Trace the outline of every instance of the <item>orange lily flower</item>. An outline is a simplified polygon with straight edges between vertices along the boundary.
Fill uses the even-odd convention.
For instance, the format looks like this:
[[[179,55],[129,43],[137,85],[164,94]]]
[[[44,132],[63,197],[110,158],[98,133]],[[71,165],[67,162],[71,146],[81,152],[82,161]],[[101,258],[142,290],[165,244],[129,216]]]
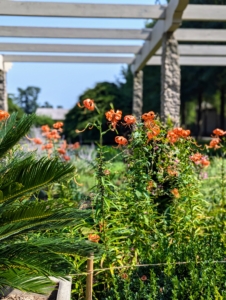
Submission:
[[[190,160],[194,162],[198,162],[202,157],[202,154],[201,153],[197,153],[195,154],[191,156],[190,155]]]
[[[45,149],[47,150],[53,148],[53,144],[52,143],[48,143],[48,144],[42,146],[42,150],[46,150]]]
[[[63,127],[64,123],[62,122],[55,122],[57,123],[53,124],[53,128],[57,129],[61,129],[59,128]]]
[[[111,110],[105,113],[106,119],[111,122],[111,124],[114,131],[116,128],[116,124],[117,126],[118,121],[120,121],[122,117],[122,112],[121,110],[117,110],[116,113],[112,108]]]
[[[63,157],[65,161],[69,161],[70,160],[70,156],[66,155],[63,156]]]
[[[214,130],[213,129],[213,133],[218,136],[222,136],[226,134],[226,132],[218,128]]]
[[[88,238],[91,242],[98,243],[100,239],[100,236],[96,234],[90,234],[89,233]]]
[[[185,130],[179,127],[177,128],[175,128],[169,131],[168,132],[167,137],[170,142],[170,143],[174,143],[178,141],[179,138],[187,138],[190,134],[190,130]]]
[[[129,142],[128,141],[125,137],[121,136],[116,136],[115,138],[115,142],[120,145],[125,145]]]
[[[60,148],[57,150],[59,154],[65,155],[66,153],[66,151],[64,149]]]
[[[155,113],[153,111],[149,111],[151,112],[145,113],[143,114],[142,117],[143,120],[146,121],[154,120],[155,116]]]
[[[219,148],[220,148],[219,143],[220,143],[220,139],[217,137],[216,137],[211,140],[209,145],[208,148],[213,148],[215,150]]]
[[[206,159],[202,159],[201,162],[202,166],[207,167],[210,165],[210,161]]]
[[[0,121],[3,121],[9,118],[10,114],[7,112],[3,110],[0,110]]]
[[[50,131],[50,127],[47,125],[43,125],[42,127],[41,125],[41,130],[44,132],[49,132]]]
[[[32,139],[35,144],[42,144],[42,142],[40,138],[36,138]]]
[[[73,149],[77,149],[80,148],[80,144],[81,143],[77,142],[73,144],[72,147]]]
[[[177,188],[173,188],[175,189],[171,190],[171,192],[174,196],[176,198],[180,198],[180,196],[179,192]]]
[[[79,102],[78,105],[81,109],[82,108],[84,107],[91,111],[93,111],[95,109],[95,105],[94,100],[88,98],[88,99],[83,100],[83,105],[85,106],[81,106]]]
[[[150,127],[147,133],[148,141],[149,141],[155,137],[160,133],[160,127],[157,125],[152,126],[154,127]]]
[[[46,133],[47,134],[45,134],[47,139],[56,139],[54,140],[60,139],[60,135],[58,134],[57,129],[56,131],[55,129],[51,131]]]
[[[122,125],[130,125],[128,126],[135,124],[136,122],[136,117],[132,115],[126,115],[124,118],[124,120],[126,123]]]

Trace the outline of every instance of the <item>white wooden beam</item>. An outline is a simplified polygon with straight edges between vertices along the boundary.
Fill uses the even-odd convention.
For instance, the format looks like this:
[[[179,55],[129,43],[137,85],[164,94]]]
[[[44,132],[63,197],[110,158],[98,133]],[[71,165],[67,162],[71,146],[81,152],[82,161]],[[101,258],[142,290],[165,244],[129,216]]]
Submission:
[[[42,63],[40,62],[47,63],[106,63],[129,64],[133,61],[131,57],[108,57],[86,56],[66,56],[36,55],[3,55],[3,63],[10,62],[37,62]],[[226,57],[207,57],[209,56],[204,57],[196,56],[198,57],[186,56],[181,56],[179,60],[181,66],[226,66]],[[147,63],[148,66],[155,65],[161,65],[161,56],[153,56]]]
[[[157,48],[153,46],[159,38],[159,32],[164,30],[164,21],[159,20],[156,24],[154,28],[156,29],[154,35],[152,29],[145,28],[140,30],[134,29],[111,29],[89,28],[65,28],[43,27],[12,26],[0,26],[0,37],[13,37],[36,38],[61,38],[84,39],[125,39],[144,40],[149,39],[145,42],[148,44],[151,42],[152,47]],[[180,41],[187,42],[185,41],[202,42],[226,42],[226,29],[179,29],[175,31],[175,36],[179,42]],[[161,39],[160,42],[161,45]]]
[[[163,34],[166,32],[172,32],[176,30],[180,25],[183,12],[187,5],[190,0],[171,0],[168,5],[166,9],[166,19],[157,21],[149,38],[144,44],[139,53],[136,57],[131,68],[132,72],[134,73],[142,69],[150,58],[152,57],[159,48],[161,44]]]
[[[111,29],[89,28],[64,28],[42,27],[36,27],[14,26],[0,26],[0,37],[14,37],[37,38],[62,38],[85,39],[134,39],[143,40],[148,37],[152,30],[144,28],[145,29]]]
[[[226,56],[226,46],[224,45],[179,45],[179,54],[182,56]],[[162,52],[161,47],[156,53],[157,56],[162,54]],[[1,48],[1,44],[0,46]]]
[[[0,0],[0,15],[9,16],[24,16],[59,17],[65,17],[98,18],[119,18],[142,19],[157,19],[165,17],[164,11],[165,7],[160,5],[134,5],[112,4],[99,4],[77,3],[64,3],[44,2],[40,2],[4,1]]]
[[[226,21],[226,5],[188,5],[184,12],[182,20],[193,21],[216,21],[221,22]]]
[[[120,45],[87,45],[59,44],[39,44],[31,43],[33,44],[27,43],[0,43],[0,51],[9,52],[54,52],[58,53],[62,52],[67,53],[136,53],[140,50],[140,46]]]
[[[44,62],[63,63],[111,63],[126,64],[130,64],[134,58],[130,57],[116,57],[84,56],[65,56],[37,55],[3,55],[3,58],[4,62],[41,62],[46,63]]]
[[[226,65],[226,57],[206,57],[208,56],[203,57],[197,56],[199,57],[186,56],[182,56],[179,58],[179,62],[181,66],[220,66],[225,67]],[[152,65],[161,65],[161,57],[159,56],[153,56],[147,63],[147,65],[151,66]]]
[[[34,2],[12,1],[0,0],[0,15],[11,16],[31,16],[54,17],[70,17],[93,18],[108,18],[153,19],[164,19],[165,17],[164,6],[158,5],[135,5],[113,4],[98,4],[78,3],[48,2]],[[226,6],[222,5],[188,5],[183,16],[183,20],[198,21],[226,21]]]
[[[136,53],[140,50],[141,46],[119,45],[86,45],[78,44],[80,45],[66,44],[46,44],[24,43],[0,43],[0,51],[7,52],[35,52],[70,53],[132,53]],[[179,51],[180,55],[185,56],[226,56],[226,45],[179,45]],[[154,54],[158,56],[162,54],[162,50],[161,48]]]
[[[226,30],[224,29],[179,29],[175,32],[175,36],[178,41],[179,41],[188,42],[186,41],[195,42],[226,42]]]

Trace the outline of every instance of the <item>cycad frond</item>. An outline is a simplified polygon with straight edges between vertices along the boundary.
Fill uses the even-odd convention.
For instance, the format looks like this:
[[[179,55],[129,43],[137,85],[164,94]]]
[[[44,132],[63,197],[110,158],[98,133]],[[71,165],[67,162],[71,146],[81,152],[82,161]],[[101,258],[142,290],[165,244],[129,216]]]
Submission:
[[[8,150],[9,150],[27,133],[31,127],[34,121],[35,117],[35,115],[23,115],[21,119],[18,121],[16,120],[17,116],[17,113],[13,113],[4,123],[1,123],[0,138],[0,158],[4,156]]]
[[[8,203],[14,200],[23,196],[28,193],[32,193],[38,190],[47,185],[52,183],[65,176],[73,172],[75,168],[71,164],[67,163],[61,163],[58,158],[50,159],[44,157],[36,161],[35,159],[28,165],[25,164],[22,169],[20,164],[17,168],[13,167],[3,174],[1,176],[0,184],[2,183],[2,186],[0,185],[0,203]]]
[[[0,294],[1,296],[1,291],[3,291],[5,286],[9,286],[13,288],[16,288],[21,290],[34,292],[42,294],[47,294],[51,292],[54,288],[55,284],[47,277],[41,276],[37,276],[37,274],[34,278],[34,274],[29,273],[22,269],[16,269],[10,268],[12,269],[7,269],[1,270],[0,268]]]
[[[0,240],[2,241],[13,236],[17,234],[26,233],[36,230],[50,230],[66,226],[70,226],[75,225],[79,223],[82,224],[91,216],[91,211],[77,210],[73,208],[63,208],[60,210],[52,207],[51,202],[44,202],[42,203],[30,203],[22,204],[18,207],[12,206],[11,210],[8,209],[0,214]]]

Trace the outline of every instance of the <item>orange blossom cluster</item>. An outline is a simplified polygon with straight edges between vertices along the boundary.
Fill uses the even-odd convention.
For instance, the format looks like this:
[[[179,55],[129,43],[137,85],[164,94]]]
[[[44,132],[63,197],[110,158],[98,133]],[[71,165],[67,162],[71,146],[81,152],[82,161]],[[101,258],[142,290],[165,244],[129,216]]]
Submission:
[[[145,113],[142,116],[142,120],[144,120],[144,126],[148,129],[147,133],[148,141],[149,141],[154,138],[158,136],[160,132],[160,128],[156,123],[154,119],[155,117],[155,113],[153,111],[149,111],[151,112]]]
[[[177,128],[175,128],[169,131],[168,132],[167,137],[170,142],[170,143],[174,143],[178,141],[181,138],[187,138],[190,134],[190,130],[185,130],[179,127]]]
[[[191,157],[190,155],[190,160],[194,162],[196,165],[200,165],[204,167],[205,167],[209,166],[210,162],[207,158],[207,157],[203,155],[200,153],[197,153],[193,154]]]
[[[210,142],[209,146],[207,147],[209,148],[213,148],[215,150],[219,149],[221,147],[220,145],[220,141],[221,143],[220,137],[224,136],[226,133],[226,132],[218,128],[214,130],[213,129],[213,134],[215,135]]]

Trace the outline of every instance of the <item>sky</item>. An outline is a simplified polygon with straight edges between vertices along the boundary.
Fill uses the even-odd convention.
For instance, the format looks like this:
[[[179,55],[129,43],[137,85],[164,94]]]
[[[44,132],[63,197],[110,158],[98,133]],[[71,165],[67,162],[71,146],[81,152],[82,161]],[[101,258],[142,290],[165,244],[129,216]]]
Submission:
[[[122,68],[127,66],[120,64],[104,64],[48,63],[13,63],[12,68],[8,71],[7,78],[7,92],[17,95],[17,88],[19,87],[24,89],[29,86],[41,87],[41,91],[38,102],[41,106],[46,100],[55,107],[61,105],[65,108],[69,109],[73,107],[78,100],[78,98],[86,89],[95,87],[96,83],[105,81],[114,82],[118,80],[122,80],[121,73]],[[52,27],[109,28],[136,29],[140,29],[144,27],[147,20],[125,19],[108,19],[64,18],[20,17],[10,17],[0,16],[0,26],[29,26]],[[0,42],[31,43],[39,43],[78,44],[116,45],[142,45],[142,41],[132,40],[122,40],[62,39],[47,39],[35,38],[31,39],[21,38],[4,38],[0,37]],[[101,0],[48,0],[48,2],[59,2],[121,4],[155,4],[156,0],[109,0],[111,1]],[[41,55],[44,54],[50,55],[52,53],[29,53]],[[17,53],[3,52],[0,54],[17,54]],[[67,55],[84,55],[79,53],[75,54],[71,53]],[[66,55],[61,53],[55,53],[52,55]],[[45,0],[36,0],[40,2],[45,2]],[[164,0],[160,3],[164,5]]]

